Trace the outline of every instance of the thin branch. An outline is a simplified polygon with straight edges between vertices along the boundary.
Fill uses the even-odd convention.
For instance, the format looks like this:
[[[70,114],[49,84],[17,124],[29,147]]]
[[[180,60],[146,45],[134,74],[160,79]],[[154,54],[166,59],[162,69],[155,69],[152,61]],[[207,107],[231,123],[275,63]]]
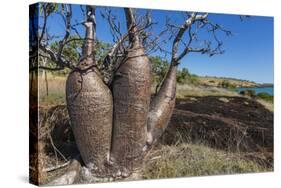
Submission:
[[[60,153],[60,156],[65,160],[63,161],[68,161],[66,158],[55,145],[51,136],[50,132],[48,132],[48,136],[51,144],[54,150],[54,151],[56,155],[56,151],[59,155]]]
[[[102,12],[101,15],[108,23],[110,27],[110,31],[113,37],[113,41],[115,42],[119,40],[122,35],[123,35],[121,31],[121,24],[119,20],[121,19],[117,19],[117,16],[113,15],[111,10],[109,8],[105,8],[105,11]]]
[[[124,8],[126,19],[127,29],[129,33],[129,40],[131,44],[136,43],[134,42],[139,42],[139,35],[137,33],[137,27],[134,13],[134,9],[130,8]]]
[[[139,31],[137,32],[141,32],[140,33],[148,28],[149,28],[153,25],[158,24],[157,22],[152,22],[152,19],[151,10],[148,10],[145,15],[141,17],[136,25],[138,25],[138,27],[136,27],[140,29],[136,29]]]
[[[38,42],[40,44],[44,36],[44,35],[46,28],[47,23],[47,19],[48,15],[47,17],[46,6],[47,8],[48,4],[44,5],[43,3],[42,7],[43,5],[43,18],[44,16],[43,22],[43,26],[41,35]]]
[[[71,27],[71,21],[72,13],[72,9],[71,5],[66,6],[68,5],[64,6],[66,7],[66,18],[65,22],[66,26],[66,31],[64,37],[59,43],[58,56],[61,56],[63,49],[67,40],[70,35]]]
[[[33,71],[39,69],[53,71],[59,71],[64,69],[64,67],[55,67],[55,68],[43,66],[35,66],[37,67],[33,67],[28,71]]]
[[[61,56],[57,56],[59,55],[57,54],[52,50],[48,47],[44,46],[40,44],[39,45],[39,49],[43,51],[45,53],[49,55],[49,59],[50,59],[54,62],[60,67],[66,67],[72,70],[74,70],[76,68],[73,63],[65,59]]]
[[[41,171],[44,172],[49,172],[57,170],[65,167],[69,165],[71,161],[70,160],[60,165],[53,166],[48,168],[45,168]]]
[[[107,56],[112,57],[115,53],[116,55],[116,53],[120,47],[123,42],[127,39],[128,35],[129,34],[126,34],[120,38],[119,41],[116,42],[111,49],[107,55]]]
[[[50,59],[59,66],[55,68],[53,68],[41,66],[32,67],[30,70],[32,71],[33,70],[40,68],[48,70],[61,70],[66,67],[72,70],[76,68],[75,67],[73,63],[69,61],[62,57],[62,52],[66,42],[70,34],[71,24],[72,10],[71,5],[67,6],[66,7],[67,11],[66,12],[66,22],[65,20],[66,28],[66,32],[63,38],[59,43],[59,48],[57,53],[47,46],[47,44],[44,45],[42,44],[43,40],[43,36],[46,35],[46,42],[50,39],[48,35],[46,27],[47,19],[48,13],[47,15],[46,8],[47,5],[43,7],[44,15],[44,21],[42,29],[42,32],[39,43],[39,48],[43,53],[48,55],[48,59]],[[38,53],[42,56],[44,54]]]
[[[207,18],[208,14],[209,13],[201,14],[203,15],[198,15],[198,14],[194,12],[190,14],[189,14],[188,18],[182,26],[180,26],[180,28],[173,42],[172,53],[172,62],[177,63],[178,63],[178,61],[188,53],[188,49],[187,46],[179,56],[177,56],[177,55],[179,43],[181,41],[184,34],[188,28],[190,28],[195,21],[201,21]]]

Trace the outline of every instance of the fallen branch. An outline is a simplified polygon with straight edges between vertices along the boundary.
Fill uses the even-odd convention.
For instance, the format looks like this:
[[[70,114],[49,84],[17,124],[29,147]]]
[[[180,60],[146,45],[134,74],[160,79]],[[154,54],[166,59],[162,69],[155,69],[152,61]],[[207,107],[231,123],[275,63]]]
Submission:
[[[56,179],[55,179],[47,184],[45,185],[50,186],[52,186],[57,185],[55,186],[62,185],[67,185],[72,184],[76,181],[78,180],[80,172],[81,164],[79,160],[79,157],[74,158],[76,159],[71,160],[71,161],[67,170],[64,174]]]
[[[48,168],[45,168],[41,171],[45,172],[49,172],[57,170],[63,168],[67,166],[71,163],[71,161],[67,161],[67,162],[60,165],[53,166]]]

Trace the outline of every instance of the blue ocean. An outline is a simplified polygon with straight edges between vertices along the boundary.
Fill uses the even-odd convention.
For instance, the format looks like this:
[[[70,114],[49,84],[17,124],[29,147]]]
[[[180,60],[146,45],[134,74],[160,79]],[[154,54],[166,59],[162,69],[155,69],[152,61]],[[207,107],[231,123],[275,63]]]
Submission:
[[[237,88],[236,90],[239,92],[245,90],[253,90],[257,93],[255,94],[263,93],[267,93],[273,96],[274,95],[274,91],[273,87],[264,87],[260,88]]]

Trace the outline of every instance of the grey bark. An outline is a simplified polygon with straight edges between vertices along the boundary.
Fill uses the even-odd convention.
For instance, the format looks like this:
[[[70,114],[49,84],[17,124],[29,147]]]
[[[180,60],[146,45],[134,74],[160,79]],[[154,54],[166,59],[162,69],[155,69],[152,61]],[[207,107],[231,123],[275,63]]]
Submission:
[[[178,67],[173,64],[171,64],[169,70],[161,87],[159,91],[155,96],[152,101],[150,105],[150,107],[147,124],[148,131],[147,134],[147,145],[151,145],[156,142],[163,133],[168,125],[170,119],[175,105],[176,95],[176,76],[177,68]]]
[[[130,47],[127,51],[127,56],[121,64],[114,77],[112,85],[114,104],[114,121],[111,156],[113,161],[118,165],[123,173],[130,173],[141,166],[143,155],[143,150],[146,140],[146,134],[147,130],[146,127],[148,112],[150,101],[151,71],[149,60],[144,51],[144,49],[139,40],[139,37],[136,31],[137,29],[131,9],[125,9],[125,12],[127,20],[127,25],[129,33],[129,39]]]

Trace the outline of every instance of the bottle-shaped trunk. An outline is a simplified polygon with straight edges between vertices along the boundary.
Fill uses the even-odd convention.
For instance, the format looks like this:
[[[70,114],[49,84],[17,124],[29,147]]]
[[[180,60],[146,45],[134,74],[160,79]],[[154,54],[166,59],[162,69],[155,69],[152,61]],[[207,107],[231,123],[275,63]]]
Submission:
[[[147,128],[146,129],[148,111],[150,102],[151,71],[149,60],[144,51],[143,47],[139,45],[136,45],[128,51],[127,57],[116,73],[112,84],[114,103],[114,123],[113,128],[112,151],[111,155],[114,162],[124,171],[131,172],[136,168],[140,167],[143,159],[143,148],[145,144]]]
[[[83,57],[78,67],[84,71],[79,70],[71,72],[68,77],[66,85],[66,100],[72,128],[79,151],[86,166],[93,170],[96,174],[102,176],[107,174],[105,165],[109,157],[111,139],[112,125],[112,118],[113,108],[111,91],[109,89],[105,84],[102,79],[99,72],[96,68],[93,68],[95,64],[94,58],[92,54],[93,50],[93,38],[92,23],[87,22],[86,25],[86,37],[87,39],[84,44],[83,51]]]
[[[125,7],[125,12],[127,24],[127,28],[129,33],[129,43],[130,47],[127,51],[127,56],[115,74],[112,86],[114,105],[113,131],[111,155],[111,158],[116,165],[119,166],[120,170],[125,173],[130,173],[141,166],[143,159],[143,149],[145,145],[147,132],[147,119],[150,101],[151,71],[149,60],[140,41],[139,35],[137,29],[133,11],[133,10]]]
[[[150,145],[157,141],[157,140],[162,134],[168,125],[170,119],[172,115],[175,104],[176,96],[176,76],[177,68],[175,65],[171,64],[171,65],[163,83],[159,91],[156,95],[152,100],[150,106],[150,107],[147,124],[148,131],[147,138],[147,144]]]

